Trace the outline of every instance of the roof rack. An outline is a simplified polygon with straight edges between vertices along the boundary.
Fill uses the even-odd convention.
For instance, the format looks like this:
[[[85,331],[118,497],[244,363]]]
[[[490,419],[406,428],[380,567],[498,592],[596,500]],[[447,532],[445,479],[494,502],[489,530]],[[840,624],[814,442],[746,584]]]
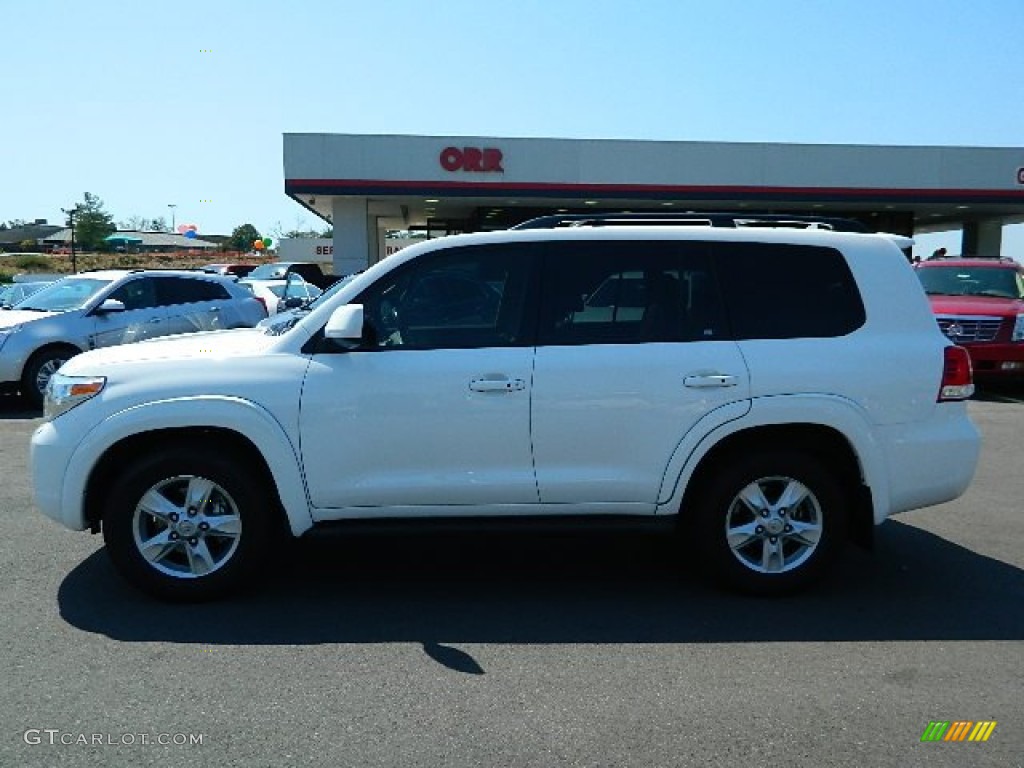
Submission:
[[[515,230],[618,226],[702,226],[736,228],[782,228],[815,229],[850,232],[868,232],[868,228],[856,220],[834,217],[781,214],[703,212],[686,212],[670,213],[655,212],[649,213],[565,214],[538,217],[521,223],[511,228]]]

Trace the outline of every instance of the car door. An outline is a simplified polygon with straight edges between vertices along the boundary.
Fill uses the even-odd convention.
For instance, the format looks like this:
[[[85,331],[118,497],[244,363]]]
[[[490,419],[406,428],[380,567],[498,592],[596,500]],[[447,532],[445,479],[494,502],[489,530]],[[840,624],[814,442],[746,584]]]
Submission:
[[[364,304],[365,342],[352,351],[321,344],[313,354],[304,384],[300,416],[301,451],[311,498],[320,519],[347,516],[484,513],[517,504],[526,509],[537,503],[529,433],[529,412],[533,357],[531,320],[536,314],[533,245],[456,247],[425,255],[385,275],[353,302]]]
[[[599,505],[640,505],[629,509],[653,511],[666,468],[679,442],[698,421],[725,404],[749,402],[748,372],[737,345],[730,340],[706,245],[698,242],[631,240],[581,240],[552,243],[543,260],[541,304],[531,417],[534,456],[540,500],[545,504],[591,504],[598,511],[617,511],[625,507]]]
[[[124,305],[124,311],[103,311],[98,308],[92,311],[92,332],[89,340],[90,348],[96,348],[140,341],[167,333],[167,318],[165,309],[159,303],[155,278],[147,276],[128,279],[104,298],[119,301]]]
[[[166,334],[189,333],[230,327],[235,324],[234,320],[230,294],[224,286],[212,280],[169,275],[156,277],[160,302],[166,307],[167,315]]]

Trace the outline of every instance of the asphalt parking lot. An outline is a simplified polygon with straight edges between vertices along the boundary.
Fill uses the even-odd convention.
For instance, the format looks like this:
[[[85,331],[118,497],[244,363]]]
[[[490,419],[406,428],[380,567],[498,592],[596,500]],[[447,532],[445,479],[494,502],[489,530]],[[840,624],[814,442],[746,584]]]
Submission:
[[[168,607],[127,589],[113,573],[97,537],[62,530],[33,511],[27,477],[27,443],[39,418],[0,398],[0,692],[0,766],[560,766],[1022,766],[1024,760],[1024,392],[986,393],[968,407],[985,436],[981,466],[970,492],[957,502],[900,516],[879,528],[874,553],[849,549],[835,573],[810,594],[771,602],[721,594],[675,566],[675,553],[663,539],[631,538],[441,537],[306,543],[282,550],[268,587],[227,603]],[[997,721],[985,743],[921,743],[929,721]]]

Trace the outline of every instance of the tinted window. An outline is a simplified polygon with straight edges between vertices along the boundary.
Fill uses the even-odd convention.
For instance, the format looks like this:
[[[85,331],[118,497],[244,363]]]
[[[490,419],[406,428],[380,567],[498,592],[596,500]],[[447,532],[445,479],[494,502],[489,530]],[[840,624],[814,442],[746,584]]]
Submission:
[[[135,278],[123,284],[112,292],[108,298],[122,302],[128,311],[154,307],[158,305],[154,278]]]
[[[371,331],[371,346],[382,348],[459,348],[511,346],[527,343],[528,298],[533,248],[529,244],[461,247],[418,259],[383,277],[355,301],[364,305],[366,322]]]
[[[160,302],[163,305],[171,305],[213,301],[229,299],[230,295],[223,285],[207,280],[178,277],[158,277]]]
[[[714,247],[717,268],[729,311],[733,332],[737,339],[813,338],[842,336],[860,327],[865,321],[865,312],[855,281],[840,251],[826,247],[757,243],[716,243]]]
[[[544,265],[539,343],[549,345],[693,341],[721,338],[724,334],[723,314],[715,289],[706,245],[698,243],[643,241],[577,241],[552,244]]]

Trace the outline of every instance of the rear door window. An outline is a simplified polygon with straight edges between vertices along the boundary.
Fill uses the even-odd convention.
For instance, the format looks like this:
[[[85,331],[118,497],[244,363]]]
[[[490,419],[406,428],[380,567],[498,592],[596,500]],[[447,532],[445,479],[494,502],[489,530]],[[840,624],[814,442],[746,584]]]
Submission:
[[[170,276],[158,278],[160,304],[165,305],[174,305],[226,300],[230,299],[230,295],[224,286],[213,281]]]
[[[724,337],[725,327],[721,302],[718,298],[706,244],[697,242],[628,240],[600,241],[580,241],[549,243],[543,275],[539,344],[546,345],[624,344],[710,340]]]

